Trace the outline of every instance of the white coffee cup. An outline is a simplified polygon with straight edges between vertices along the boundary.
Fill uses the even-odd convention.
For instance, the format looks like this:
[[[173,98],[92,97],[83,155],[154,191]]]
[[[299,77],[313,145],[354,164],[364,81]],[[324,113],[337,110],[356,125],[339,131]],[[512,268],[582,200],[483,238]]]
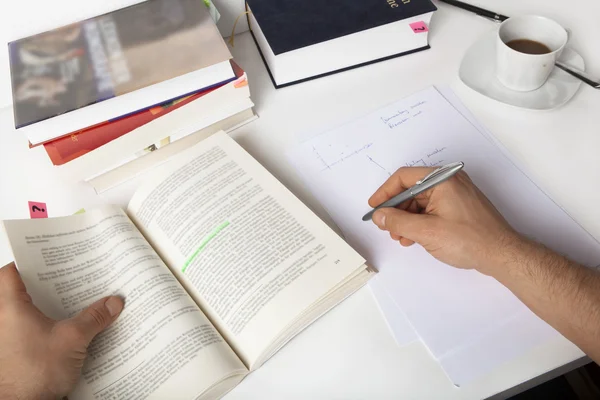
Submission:
[[[523,92],[537,89],[545,83],[554,68],[555,63],[560,56],[569,39],[569,32],[558,23],[546,17],[529,15],[508,18],[500,25],[496,42],[497,63],[496,76],[501,83],[510,89]],[[542,54],[527,54],[510,48],[506,43],[520,39],[524,39],[542,43],[552,51]]]

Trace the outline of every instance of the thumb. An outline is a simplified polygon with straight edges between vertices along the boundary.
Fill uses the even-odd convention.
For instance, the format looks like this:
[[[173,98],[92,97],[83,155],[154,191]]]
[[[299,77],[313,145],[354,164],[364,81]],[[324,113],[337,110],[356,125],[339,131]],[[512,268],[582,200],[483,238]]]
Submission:
[[[86,346],[101,332],[113,323],[117,318],[123,309],[124,305],[123,299],[117,296],[110,296],[102,299],[94,303],[81,312],[76,316],[63,322],[69,329],[73,330],[73,334],[84,341]]]
[[[373,222],[380,228],[394,234],[411,240],[421,244],[428,234],[433,231],[436,217],[429,215],[412,213],[404,210],[393,208],[382,208],[373,214]]]
[[[21,293],[26,293],[26,288],[16,267],[14,263],[11,263],[1,268],[0,269],[0,291],[3,295],[7,295],[12,296],[17,295]]]

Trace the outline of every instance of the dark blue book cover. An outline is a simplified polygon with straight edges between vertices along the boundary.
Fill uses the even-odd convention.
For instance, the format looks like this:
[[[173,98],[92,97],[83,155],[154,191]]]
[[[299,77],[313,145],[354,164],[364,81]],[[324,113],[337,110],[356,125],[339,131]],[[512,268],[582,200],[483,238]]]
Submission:
[[[437,7],[429,0],[320,0],[316,1],[302,0],[246,0],[272,50],[276,55],[390,23],[435,11]]]

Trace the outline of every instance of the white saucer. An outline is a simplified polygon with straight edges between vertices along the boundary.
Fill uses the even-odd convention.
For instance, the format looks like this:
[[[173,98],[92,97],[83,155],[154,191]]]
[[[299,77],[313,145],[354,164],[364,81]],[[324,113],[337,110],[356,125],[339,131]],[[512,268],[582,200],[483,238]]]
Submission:
[[[459,72],[459,77],[467,86],[483,95],[501,102],[518,107],[537,110],[548,110],[556,108],[565,104],[575,95],[582,82],[578,79],[555,67],[548,80],[541,88],[530,92],[517,92],[509,89],[502,85],[495,76],[496,53],[495,52],[497,29],[486,34],[471,46],[464,56]],[[584,72],[585,64],[583,58],[576,52],[569,48],[565,48],[560,58],[562,62]]]

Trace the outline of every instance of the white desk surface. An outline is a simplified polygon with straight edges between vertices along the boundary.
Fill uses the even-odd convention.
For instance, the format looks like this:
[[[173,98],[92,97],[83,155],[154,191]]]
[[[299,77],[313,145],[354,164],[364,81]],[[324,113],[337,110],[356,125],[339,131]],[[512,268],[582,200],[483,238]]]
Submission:
[[[237,38],[233,54],[249,75],[251,91],[260,119],[234,132],[234,138],[295,193],[326,220],[323,210],[303,186],[285,157],[284,151],[303,135],[322,131],[433,84],[450,85],[467,106],[497,137],[526,168],[535,181],[542,187],[596,238],[600,238],[600,191],[597,184],[600,180],[600,127],[597,114],[600,110],[600,93],[584,85],[572,101],[560,109],[548,112],[534,112],[513,108],[483,97],[464,86],[456,77],[462,54],[478,36],[495,27],[492,22],[439,3],[439,9],[431,24],[431,50],[279,90],[273,88],[249,34],[245,33]],[[417,343],[401,348],[396,345],[368,289],[363,289],[302,333],[259,370],[251,375],[226,398],[234,399],[480,399],[499,393],[561,367],[581,363],[582,353],[565,339],[559,338],[543,343],[523,356],[500,367],[492,373],[463,388],[454,388],[423,345]],[[47,159],[42,149],[27,150],[26,139],[13,132],[11,111],[9,107],[0,111],[0,219],[28,217],[27,200],[46,202],[51,216],[68,215],[83,207],[89,208],[107,201],[124,205],[139,181],[132,181],[99,197],[87,186],[63,181]],[[588,71],[600,77],[600,53],[598,49],[600,4],[597,0],[549,1],[490,0],[479,4],[492,10],[510,15],[542,12],[573,30],[572,46],[585,58]],[[0,232],[0,265],[8,264],[12,257],[4,236]],[[54,18],[57,25],[66,20],[62,9],[49,10],[45,26],[52,26],[48,20]],[[13,27],[29,20],[28,16],[16,13],[13,17]],[[3,64],[0,74],[5,77],[8,71]]]

